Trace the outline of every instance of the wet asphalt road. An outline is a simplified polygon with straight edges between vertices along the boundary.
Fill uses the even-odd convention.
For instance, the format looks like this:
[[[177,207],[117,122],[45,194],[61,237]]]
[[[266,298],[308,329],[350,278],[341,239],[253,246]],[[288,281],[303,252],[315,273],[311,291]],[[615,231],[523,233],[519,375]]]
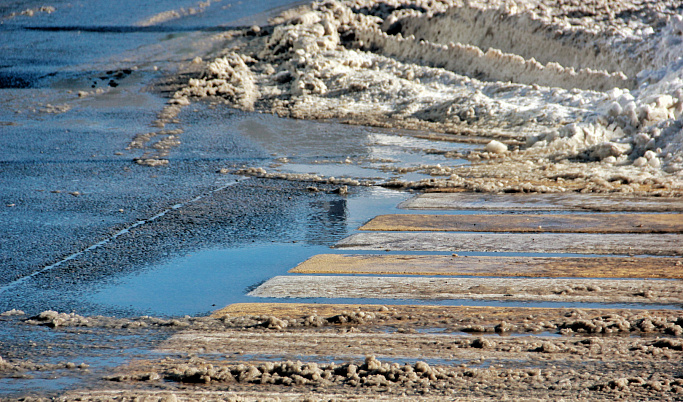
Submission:
[[[391,173],[379,171],[387,159],[415,165],[441,162],[444,156],[422,153],[422,148],[460,149],[461,144],[432,144],[425,140],[395,136],[377,129],[278,118],[197,102],[187,107],[164,128],[181,130],[179,146],[171,148],[168,165],[152,168],[134,163],[146,150],[128,148],[135,135],[159,131],[153,123],[167,103],[161,88],[198,55],[208,60],[220,50],[220,39],[209,40],[226,27],[262,23],[280,7],[294,3],[289,0],[264,0],[249,2],[214,1],[200,13],[183,15],[197,3],[171,0],[141,5],[137,2],[57,1],[50,12],[40,10],[41,2],[2,3],[0,12],[0,174],[0,312],[18,308],[31,315],[47,309],[90,315],[166,315],[203,314],[232,302],[243,301],[248,288],[288,270],[312,255],[322,252],[376,214],[389,212],[409,195],[371,187],[355,187],[347,197],[334,194],[332,186],[317,186],[319,191],[310,191],[310,184],[246,178],[217,171],[251,166],[274,168],[273,162],[284,156],[291,160],[283,168],[302,173],[316,172],[327,176],[388,177]],[[172,10],[182,16],[147,27],[150,18]],[[33,9],[32,17],[21,13]]]
[[[154,168],[137,165],[133,161],[141,152],[126,149],[134,135],[152,130],[150,125],[165,103],[163,97],[147,90],[149,85],[174,70],[176,62],[194,58],[193,50],[182,46],[225,25],[264,20],[258,14],[290,1],[219,2],[204,12],[163,23],[156,29],[139,29],[140,22],[160,12],[194,6],[194,2],[165,1],[143,6],[136,2],[54,2],[54,12],[36,12],[32,17],[12,14],[44,5],[27,1],[4,3],[0,10],[3,60],[0,64],[0,218],[0,311],[16,308],[33,313],[49,308],[86,314],[118,312],[103,305],[89,305],[84,297],[109,278],[136,272],[165,259],[208,247],[232,247],[253,242],[298,241],[326,242],[344,233],[330,212],[340,208],[341,196],[320,192],[312,196],[306,184],[278,183],[254,179],[246,180],[216,172],[221,168],[263,164],[274,157],[261,146],[244,138],[239,125],[257,116],[226,110],[189,112],[182,120],[182,144],[171,153],[169,166]],[[330,233],[301,234],[301,219],[332,221]],[[105,90],[105,95],[78,97],[77,91],[92,91],[98,88]],[[160,42],[168,49],[165,60],[159,49]]]

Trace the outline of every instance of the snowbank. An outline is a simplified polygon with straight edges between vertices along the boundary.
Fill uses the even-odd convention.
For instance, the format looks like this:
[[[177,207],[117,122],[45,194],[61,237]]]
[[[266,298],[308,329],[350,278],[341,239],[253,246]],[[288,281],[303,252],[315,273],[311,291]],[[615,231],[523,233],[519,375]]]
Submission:
[[[636,3],[606,0],[576,5],[537,0],[480,2],[408,0],[327,0],[281,14],[270,27],[246,29],[219,58],[207,64],[202,77],[190,80],[175,96],[177,103],[193,97],[219,97],[235,108],[273,112],[281,116],[311,119],[340,119],[351,123],[479,136],[497,141],[470,158],[487,161],[485,170],[473,165],[469,170],[450,170],[459,177],[473,177],[475,170],[480,177],[543,181],[528,191],[555,191],[566,188],[557,181],[564,174],[548,171],[580,169],[593,184],[592,191],[680,193],[683,189],[683,23],[677,1],[644,1]],[[452,178],[435,179],[427,186],[457,186]],[[491,191],[519,191],[489,181]]]

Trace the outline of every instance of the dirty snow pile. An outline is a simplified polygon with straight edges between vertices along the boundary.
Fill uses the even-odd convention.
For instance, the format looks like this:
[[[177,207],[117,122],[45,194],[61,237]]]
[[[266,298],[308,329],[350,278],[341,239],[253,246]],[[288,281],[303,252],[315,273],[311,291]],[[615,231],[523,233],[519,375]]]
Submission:
[[[282,13],[268,27],[252,27],[236,34],[221,56],[205,65],[204,72],[175,93],[174,103],[207,96],[241,109],[265,111],[283,116],[308,119],[335,119],[355,124],[412,129],[477,137],[487,147],[471,154],[472,167],[445,170],[446,177],[419,184],[405,183],[406,187],[462,187],[490,191],[573,191],[592,183],[591,191],[641,192],[671,194],[683,192],[683,3],[671,0],[595,0],[584,2],[537,0],[517,1],[405,0],[326,0]],[[473,184],[474,179],[487,183]]]

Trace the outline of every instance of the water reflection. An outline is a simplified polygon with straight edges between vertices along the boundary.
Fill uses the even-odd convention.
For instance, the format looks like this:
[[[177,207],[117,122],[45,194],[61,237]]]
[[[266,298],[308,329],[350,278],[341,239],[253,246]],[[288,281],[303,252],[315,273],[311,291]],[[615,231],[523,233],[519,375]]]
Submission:
[[[308,217],[308,227],[306,233],[306,243],[314,245],[328,245],[333,244],[348,233],[348,225],[347,220],[348,216],[346,199],[343,198],[338,200],[324,201],[314,201],[310,202],[310,210],[314,212]]]
[[[264,166],[267,170],[291,173],[311,173],[324,176],[349,177],[364,180],[384,181],[394,176],[396,169],[401,168],[440,164],[459,165],[469,163],[465,160],[451,158],[444,155],[448,152],[462,152],[479,146],[475,145],[443,141],[435,141],[414,137],[411,133],[387,129],[351,126],[328,122],[314,122],[286,119],[264,114],[255,116],[251,115],[238,125],[241,134],[257,147],[279,159],[277,164]],[[405,180],[416,180],[432,177],[427,174],[419,173],[401,174]]]
[[[160,260],[140,271],[121,277],[102,286],[89,298],[89,302],[117,309],[126,309],[120,314],[137,315],[143,314],[166,315],[201,314],[232,303],[261,301],[245,295],[246,290],[275,276],[285,274],[292,268],[314,255],[332,252],[329,247],[371,218],[379,214],[396,212],[396,205],[408,198],[408,194],[380,188],[355,188],[346,196],[322,193],[308,194],[305,200],[291,200],[286,208],[280,203],[272,209],[278,211],[274,220],[263,220],[263,215],[256,216],[252,220],[226,225],[228,230],[222,231],[220,227],[212,228],[224,242],[205,244],[184,255]],[[235,224],[247,232],[261,233],[253,238],[242,234],[243,241],[225,242],[226,238],[234,237],[239,234],[230,231]],[[221,212],[231,203],[221,202]],[[262,221],[258,229],[247,229]],[[278,199],[270,197],[272,204]],[[390,299],[381,303],[394,303]],[[256,210],[263,209],[260,203]]]

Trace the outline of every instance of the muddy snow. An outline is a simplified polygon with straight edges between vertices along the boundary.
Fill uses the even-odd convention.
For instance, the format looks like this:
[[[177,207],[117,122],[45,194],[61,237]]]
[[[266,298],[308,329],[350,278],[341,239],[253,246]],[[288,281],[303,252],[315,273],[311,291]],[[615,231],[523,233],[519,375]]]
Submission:
[[[231,32],[222,56],[203,62],[201,72],[176,91],[172,102],[178,105],[209,97],[237,108],[305,119],[332,119],[349,123],[488,138],[484,148],[467,153],[474,166],[438,166],[432,179],[415,182],[397,179],[393,186],[411,188],[456,188],[500,192],[561,192],[565,191],[680,194],[683,181],[683,59],[683,19],[677,1],[637,2],[596,1],[588,5],[542,1],[512,2],[501,1],[483,2],[401,0],[376,2],[367,0],[343,1],[327,0],[291,10],[272,20],[272,25]],[[263,176],[263,171],[242,173]]]
[[[145,317],[125,320],[48,312],[24,320],[25,324],[52,326],[57,333],[86,326],[92,330],[102,327],[123,329],[122,325],[134,324],[127,329],[132,335],[143,329],[134,323],[146,323],[163,332],[175,328],[152,356],[113,368],[90,384],[97,386],[95,391],[72,391],[61,395],[62,400],[126,400],[135,396],[164,400],[206,399],[263,400],[276,397],[286,400],[354,399],[361,400],[416,398],[427,400],[489,400],[501,395],[517,400],[559,398],[572,400],[674,398],[683,391],[680,373],[682,319],[677,311],[644,311],[622,310],[412,306],[357,306],[305,304],[275,305],[248,304],[231,306],[207,318],[167,321]],[[0,374],[17,376],[41,369],[31,363],[0,360]],[[55,365],[55,369],[88,370],[87,365]],[[265,309],[276,315],[254,315]]]

